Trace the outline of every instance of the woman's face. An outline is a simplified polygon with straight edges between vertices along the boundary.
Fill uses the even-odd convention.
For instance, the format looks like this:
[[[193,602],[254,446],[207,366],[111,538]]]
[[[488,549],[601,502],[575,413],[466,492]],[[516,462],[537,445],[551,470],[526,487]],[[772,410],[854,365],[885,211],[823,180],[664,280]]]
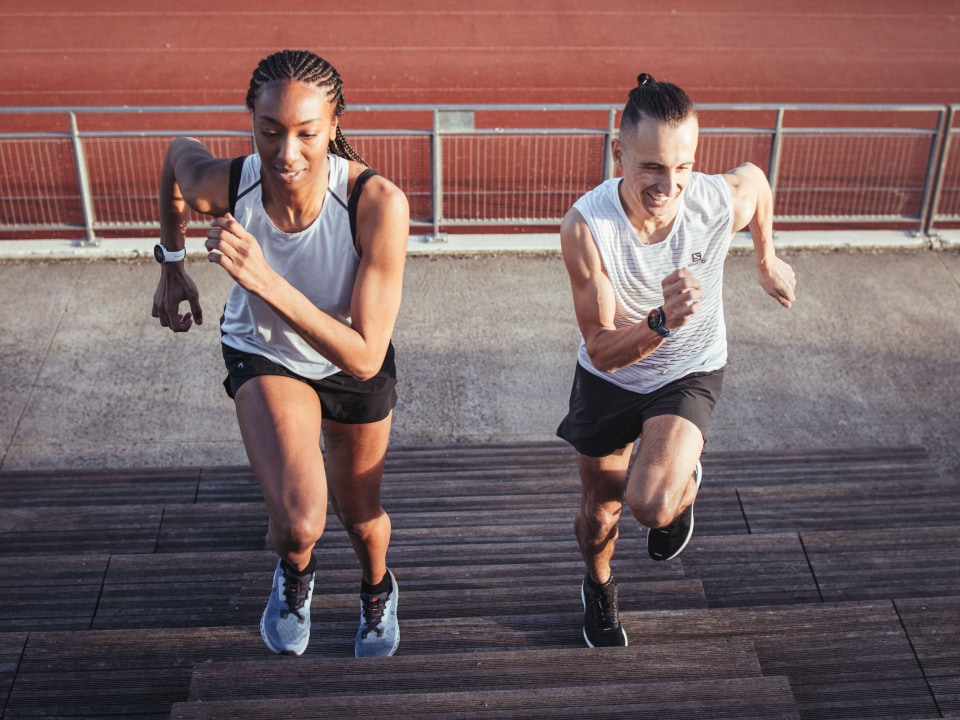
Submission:
[[[257,149],[262,161],[264,182],[268,182],[272,187],[292,192],[307,187],[320,180],[326,181],[328,170],[327,154],[330,141],[334,137],[338,121],[335,115],[335,104],[327,97],[326,90],[297,80],[278,80],[266,83],[260,90],[254,103],[253,126]]]

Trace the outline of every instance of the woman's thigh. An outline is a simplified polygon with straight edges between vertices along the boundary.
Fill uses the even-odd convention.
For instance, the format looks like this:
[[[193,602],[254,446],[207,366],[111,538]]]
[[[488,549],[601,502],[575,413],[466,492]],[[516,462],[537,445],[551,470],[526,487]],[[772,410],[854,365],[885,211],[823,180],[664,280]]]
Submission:
[[[275,375],[261,375],[245,383],[236,393],[236,409],[242,437],[251,466],[261,487],[271,518],[290,517],[296,515],[326,515],[327,496],[326,477],[320,445],[321,419],[320,402],[314,389],[297,379]]]

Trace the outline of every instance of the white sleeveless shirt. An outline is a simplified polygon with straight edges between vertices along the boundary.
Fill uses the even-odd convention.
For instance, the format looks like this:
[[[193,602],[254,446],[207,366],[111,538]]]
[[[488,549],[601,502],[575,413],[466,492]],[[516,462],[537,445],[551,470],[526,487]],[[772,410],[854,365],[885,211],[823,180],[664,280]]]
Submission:
[[[619,197],[620,177],[608,180],[576,201],[574,207],[586,221],[599,250],[605,270],[613,286],[617,304],[614,321],[617,328],[645,322],[649,311],[663,304],[662,280],[677,269],[687,266],[701,283],[703,295],[700,311],[689,318],[688,322],[643,360],[612,372],[599,371],[591,362],[582,337],[577,360],[588,371],[622,388],[639,393],[650,393],[671,382],[692,373],[718,370],[725,365],[727,355],[726,334],[722,302],[722,279],[724,262],[732,239],[733,225],[733,202],[731,192],[723,176],[694,173],[681,195],[678,214],[667,238],[655,244],[642,244],[628,219]]]
[[[359,260],[351,233],[347,206],[348,160],[329,154],[330,172],[328,192],[319,215],[309,227],[297,233],[284,233],[274,225],[263,207],[260,181],[261,161],[259,155],[250,155],[244,161],[234,217],[258,240],[268,264],[321,310],[346,325],[351,325],[350,306]],[[337,373],[340,369],[311,347],[264,302],[235,283],[228,298],[221,323],[222,342],[235,349],[262,356],[306,378],[317,380]]]

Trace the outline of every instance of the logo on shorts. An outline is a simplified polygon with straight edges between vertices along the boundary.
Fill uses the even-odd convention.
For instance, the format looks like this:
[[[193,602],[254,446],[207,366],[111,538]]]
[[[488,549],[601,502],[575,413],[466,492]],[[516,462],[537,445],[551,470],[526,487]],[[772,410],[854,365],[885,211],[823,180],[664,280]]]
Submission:
[[[703,254],[700,252],[696,252],[691,254],[691,264],[703,264],[707,261],[703,258]]]

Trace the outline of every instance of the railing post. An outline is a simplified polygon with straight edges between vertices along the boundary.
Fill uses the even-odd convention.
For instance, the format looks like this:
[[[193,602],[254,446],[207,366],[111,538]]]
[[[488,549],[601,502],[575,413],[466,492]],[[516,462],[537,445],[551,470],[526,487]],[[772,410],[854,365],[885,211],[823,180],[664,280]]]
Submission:
[[[920,231],[925,237],[932,238],[937,236],[933,227],[936,217],[944,175],[947,162],[953,124],[953,118],[957,106],[951,105],[946,108],[946,112],[941,111],[938,132],[932,147],[926,175],[920,213]]]
[[[95,217],[88,171],[82,141],[80,137],[76,116],[74,112],[69,112],[71,131],[71,138],[80,196],[83,220],[87,239],[79,241],[81,246],[98,246],[99,242],[94,232]]]
[[[776,197],[778,179],[782,148],[784,107],[777,108],[777,114],[774,131],[774,136],[772,141],[767,175],[771,188],[773,201]]]
[[[475,128],[474,111],[468,110],[444,109],[438,108],[433,110],[433,162],[432,195],[434,207],[434,234],[429,238],[429,242],[446,242],[446,234],[440,233],[439,228],[443,220],[443,170],[442,137],[443,133],[472,133]]]
[[[433,221],[433,231],[432,240],[439,237],[439,229],[443,211],[442,190],[442,148],[440,124],[440,109],[433,109],[432,157],[431,194]]]
[[[615,122],[617,109],[611,107],[608,111],[608,118],[607,129],[605,137],[605,148],[604,157],[603,176],[605,180],[613,178],[615,173],[615,167],[613,159],[612,147],[612,143],[615,138],[616,131]]]

